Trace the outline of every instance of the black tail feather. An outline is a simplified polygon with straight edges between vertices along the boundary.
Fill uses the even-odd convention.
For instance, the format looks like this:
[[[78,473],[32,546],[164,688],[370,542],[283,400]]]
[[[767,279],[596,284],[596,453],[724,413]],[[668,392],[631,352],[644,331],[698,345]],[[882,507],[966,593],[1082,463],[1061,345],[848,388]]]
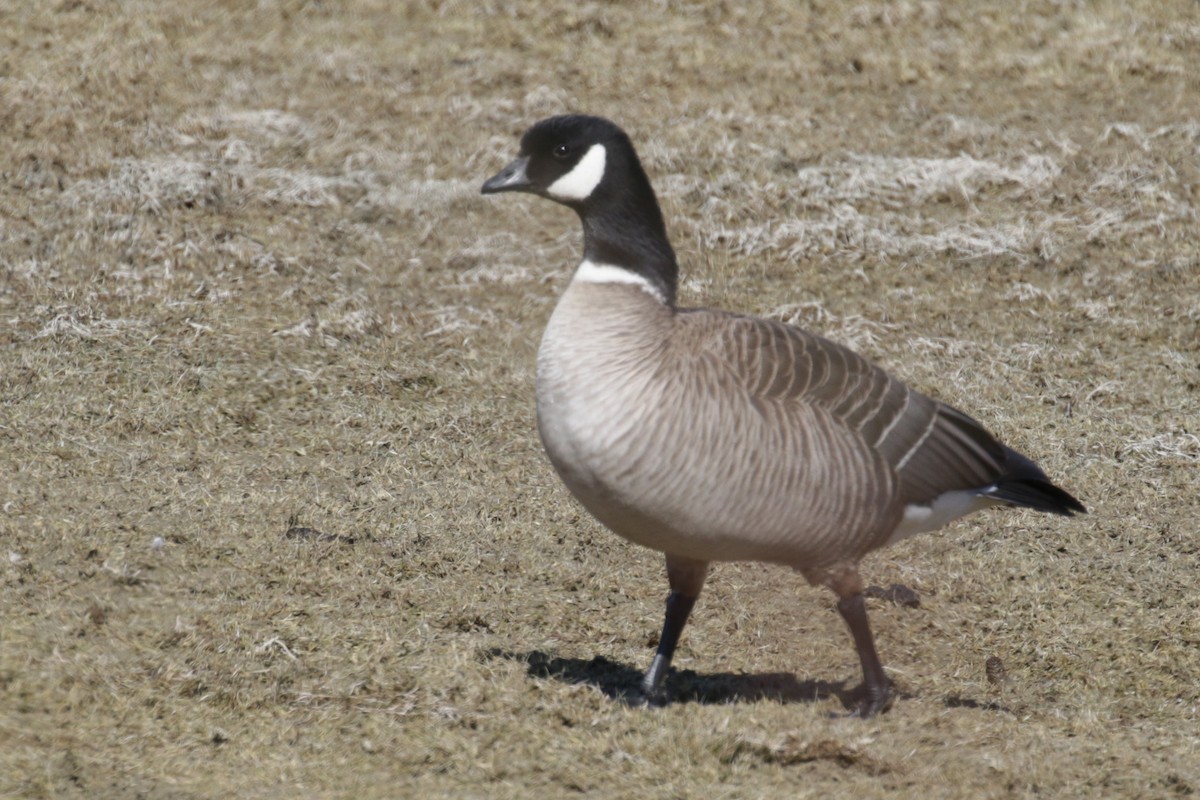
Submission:
[[[1069,516],[1088,512],[1081,502],[1066,491],[1043,479],[1023,477],[1008,477],[1000,480],[985,492],[988,496],[1013,505],[1028,507],[1039,511]]]
[[[986,495],[1013,505],[1027,507],[1040,511],[1067,516],[1088,513],[1081,502],[1064,490],[1053,484],[1042,470],[1032,460],[1011,448],[1005,447],[1008,473],[985,491]]]

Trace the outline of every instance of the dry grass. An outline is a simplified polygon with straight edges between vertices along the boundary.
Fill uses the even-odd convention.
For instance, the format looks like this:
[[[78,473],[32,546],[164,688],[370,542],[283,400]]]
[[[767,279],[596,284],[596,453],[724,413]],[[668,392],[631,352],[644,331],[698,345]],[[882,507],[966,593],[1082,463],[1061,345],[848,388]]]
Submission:
[[[302,2],[180,4],[65,0],[5,5],[0,68],[0,662],[0,795],[24,797],[557,797],[579,792],[599,797],[1170,797],[1200,792],[1200,546],[1200,225],[1200,23],[1179,3],[991,3],[733,4],[578,4]],[[541,455],[532,420],[532,362],[540,329],[579,249],[575,219],[544,201],[485,202],[476,192],[532,120],[568,108],[612,115],[632,131],[657,182],[685,269],[685,300],[790,318],[843,340],[984,419],[1088,502],[1093,514],[1073,522],[999,512],[875,555],[865,566],[872,583],[918,589],[920,608],[870,601],[883,657],[905,695],[890,714],[867,723],[837,718],[858,676],[853,650],[829,599],[778,568],[727,564],[716,570],[679,653],[678,704],[650,713],[618,702],[649,659],[664,590],[659,559],[602,531],[564,494]]]

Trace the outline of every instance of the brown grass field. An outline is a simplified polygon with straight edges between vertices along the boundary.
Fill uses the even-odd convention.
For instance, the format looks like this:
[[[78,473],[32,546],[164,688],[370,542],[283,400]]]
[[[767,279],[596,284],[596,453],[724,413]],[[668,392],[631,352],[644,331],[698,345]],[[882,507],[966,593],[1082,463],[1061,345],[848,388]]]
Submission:
[[[466,798],[1156,798],[1200,795],[1200,6],[1193,2],[597,3],[52,0],[0,5],[0,797],[36,798],[425,797]],[[533,364],[540,331],[581,250],[575,215],[543,200],[478,196],[532,121],[567,109],[611,116],[632,133],[658,189],[684,272],[682,300],[793,320],[857,348],[921,388],[976,415],[1087,503],[1090,515],[1071,521],[1018,511],[993,511],[868,557],[864,577],[917,590],[919,608],[869,601],[881,653],[902,694],[889,714],[865,722],[843,716],[861,674],[832,596],[780,567],[718,565],[681,644],[670,707],[649,711],[622,703],[652,655],[666,589],[660,557],[605,532],[565,493],[542,454],[533,419]],[[1006,680],[985,678],[988,658],[1001,660]]]

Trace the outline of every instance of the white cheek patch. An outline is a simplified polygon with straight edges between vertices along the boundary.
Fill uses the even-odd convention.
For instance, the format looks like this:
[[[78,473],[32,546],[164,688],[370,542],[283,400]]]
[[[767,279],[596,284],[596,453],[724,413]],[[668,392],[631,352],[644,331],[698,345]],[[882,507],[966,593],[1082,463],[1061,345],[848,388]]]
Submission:
[[[591,146],[571,171],[560,178],[547,188],[547,194],[556,199],[577,201],[587,199],[603,178],[606,162],[606,148],[602,145],[596,144]]]
[[[620,283],[638,286],[661,302],[665,302],[665,298],[661,294],[646,278],[627,269],[613,265],[597,263],[586,260],[580,264],[572,278],[572,282],[595,283]]]

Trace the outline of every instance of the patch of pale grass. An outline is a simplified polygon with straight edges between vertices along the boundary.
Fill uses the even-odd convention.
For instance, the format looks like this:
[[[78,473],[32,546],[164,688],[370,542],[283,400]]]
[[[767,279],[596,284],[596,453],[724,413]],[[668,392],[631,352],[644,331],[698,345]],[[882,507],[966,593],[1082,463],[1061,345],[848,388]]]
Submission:
[[[730,254],[746,257],[760,257],[767,254],[773,254],[792,261],[813,256],[847,250],[861,251],[867,246],[867,242],[874,232],[872,222],[851,206],[845,205],[830,210],[828,217],[814,220],[787,218],[737,226],[704,225],[696,232],[705,247],[726,249]],[[713,207],[709,204],[704,210],[710,213]]]
[[[1004,296],[1009,299],[1021,304],[1038,303],[1058,304],[1063,298],[1064,292],[1044,289],[1024,281],[1017,281],[1012,284]]]
[[[1053,182],[1061,172],[1061,168],[1050,156],[1028,155],[1012,167],[963,154],[952,158],[907,158],[852,154],[836,164],[800,168],[790,183],[789,196],[804,204],[822,208],[837,204],[871,202],[894,208],[909,208],[931,202],[949,201],[970,204],[982,190],[994,187],[1014,186],[1025,192],[1040,190]]]
[[[144,321],[124,319],[110,319],[102,316],[97,318],[91,311],[60,311],[33,335],[33,339],[48,338],[71,338],[89,341],[120,336],[128,332],[144,330],[147,326]]]
[[[264,140],[267,144],[274,146],[307,142],[317,138],[317,131],[311,123],[297,114],[277,109],[248,109],[223,111],[197,122],[210,131],[212,136],[228,136],[229,131],[235,131],[244,136],[250,136]]]
[[[998,127],[979,118],[967,117],[952,113],[945,113],[936,115],[925,127],[932,136],[953,146],[963,146],[977,144],[995,137],[1001,131]]]
[[[868,352],[877,351],[880,341],[893,337],[899,326],[873,320],[857,314],[840,317],[831,313],[818,300],[777,305],[763,315],[768,318],[775,319],[803,328],[820,331],[825,336],[856,350]]]
[[[215,203],[224,188],[219,176],[211,165],[183,157],[164,156],[145,159],[122,159],[114,164],[108,178],[79,181],[72,185],[68,194],[77,205],[91,207],[102,204],[143,207],[153,213],[161,213],[165,207]]]
[[[1176,462],[1195,463],[1200,462],[1200,436],[1189,433],[1167,432],[1143,439],[1126,443],[1120,451],[1123,456],[1132,456],[1142,461],[1159,463],[1166,462]]]
[[[569,112],[573,109],[578,107],[578,103],[570,92],[565,87],[539,84],[524,94],[521,100],[521,105],[524,118],[529,119],[535,119]]]
[[[233,201],[329,209],[349,203],[423,214],[444,212],[454,204],[469,199],[474,200],[479,191],[475,180],[399,177],[387,170],[389,161],[403,160],[384,158],[376,168],[352,170],[330,175],[303,169],[259,165],[260,154],[240,139],[225,139],[210,160],[202,161],[183,155],[167,155],[144,159],[122,159],[115,164],[106,178],[77,181],[68,191],[73,204],[93,210],[107,206],[118,209],[135,208],[159,215],[168,209]],[[351,159],[357,163],[381,161],[375,156]]]
[[[493,325],[496,321],[495,313],[489,310],[467,305],[454,305],[426,310],[422,315],[429,320],[429,326],[424,332],[425,337],[434,337],[453,333],[472,332]]]
[[[1144,321],[1128,314],[1125,305],[1119,298],[1111,297],[1079,300],[1069,304],[1087,320],[1100,323],[1113,328],[1131,328],[1136,329],[1142,327]]]
[[[960,362],[965,362],[984,355],[985,351],[980,343],[963,339],[944,337],[913,336],[908,340],[909,346],[917,353],[927,357],[938,357]]]
[[[323,311],[312,313],[300,321],[273,331],[272,335],[278,337],[314,337],[326,347],[344,346],[380,333],[384,326],[382,317],[365,296],[360,293],[343,297]]]
[[[1193,216],[1195,212],[1190,205],[1182,200],[1168,187],[1168,183],[1177,181],[1177,176],[1169,166],[1151,163],[1134,163],[1115,166],[1105,169],[1097,174],[1089,189],[1092,194],[1114,194],[1134,203],[1133,209],[1140,210],[1149,206],[1161,206],[1166,212],[1182,218]]]
[[[896,235],[886,252],[902,255],[920,255],[930,253],[947,254],[969,260],[1013,256],[1024,259],[1035,257],[1047,260],[1056,252],[1054,239],[1044,226],[1036,227],[1026,224],[994,224],[989,227],[971,222],[947,227],[932,234]]]
[[[240,175],[247,183],[245,190],[249,195],[267,203],[315,207],[330,207],[340,205],[339,189],[351,188],[355,186],[354,182],[341,177],[330,177],[310,172],[279,168],[267,168]]]
[[[534,279],[534,274],[528,267],[511,264],[480,264],[461,272],[460,281],[465,285],[488,283],[495,283],[510,284],[527,282]]]
[[[1046,224],[997,223],[987,226],[972,222],[954,223],[939,227],[933,234],[912,230],[913,223],[908,217],[890,213],[878,215],[864,214],[848,203],[832,208],[824,218],[775,220],[742,226],[710,229],[700,235],[706,247],[722,247],[739,256],[758,257],[773,255],[792,262],[836,255],[900,258],[943,254],[974,260],[1004,256],[1026,259],[1051,257],[1056,251],[1055,238]]]
[[[460,179],[447,179],[420,178],[397,182],[377,191],[373,191],[367,195],[366,202],[404,211],[421,212],[433,212],[445,209],[457,202],[468,200],[474,201],[478,195],[481,181]]]
[[[1086,403],[1090,403],[1098,398],[1119,395],[1123,387],[1123,382],[1115,380],[1106,380],[1100,382],[1091,389],[1084,397],[1082,402]]]

